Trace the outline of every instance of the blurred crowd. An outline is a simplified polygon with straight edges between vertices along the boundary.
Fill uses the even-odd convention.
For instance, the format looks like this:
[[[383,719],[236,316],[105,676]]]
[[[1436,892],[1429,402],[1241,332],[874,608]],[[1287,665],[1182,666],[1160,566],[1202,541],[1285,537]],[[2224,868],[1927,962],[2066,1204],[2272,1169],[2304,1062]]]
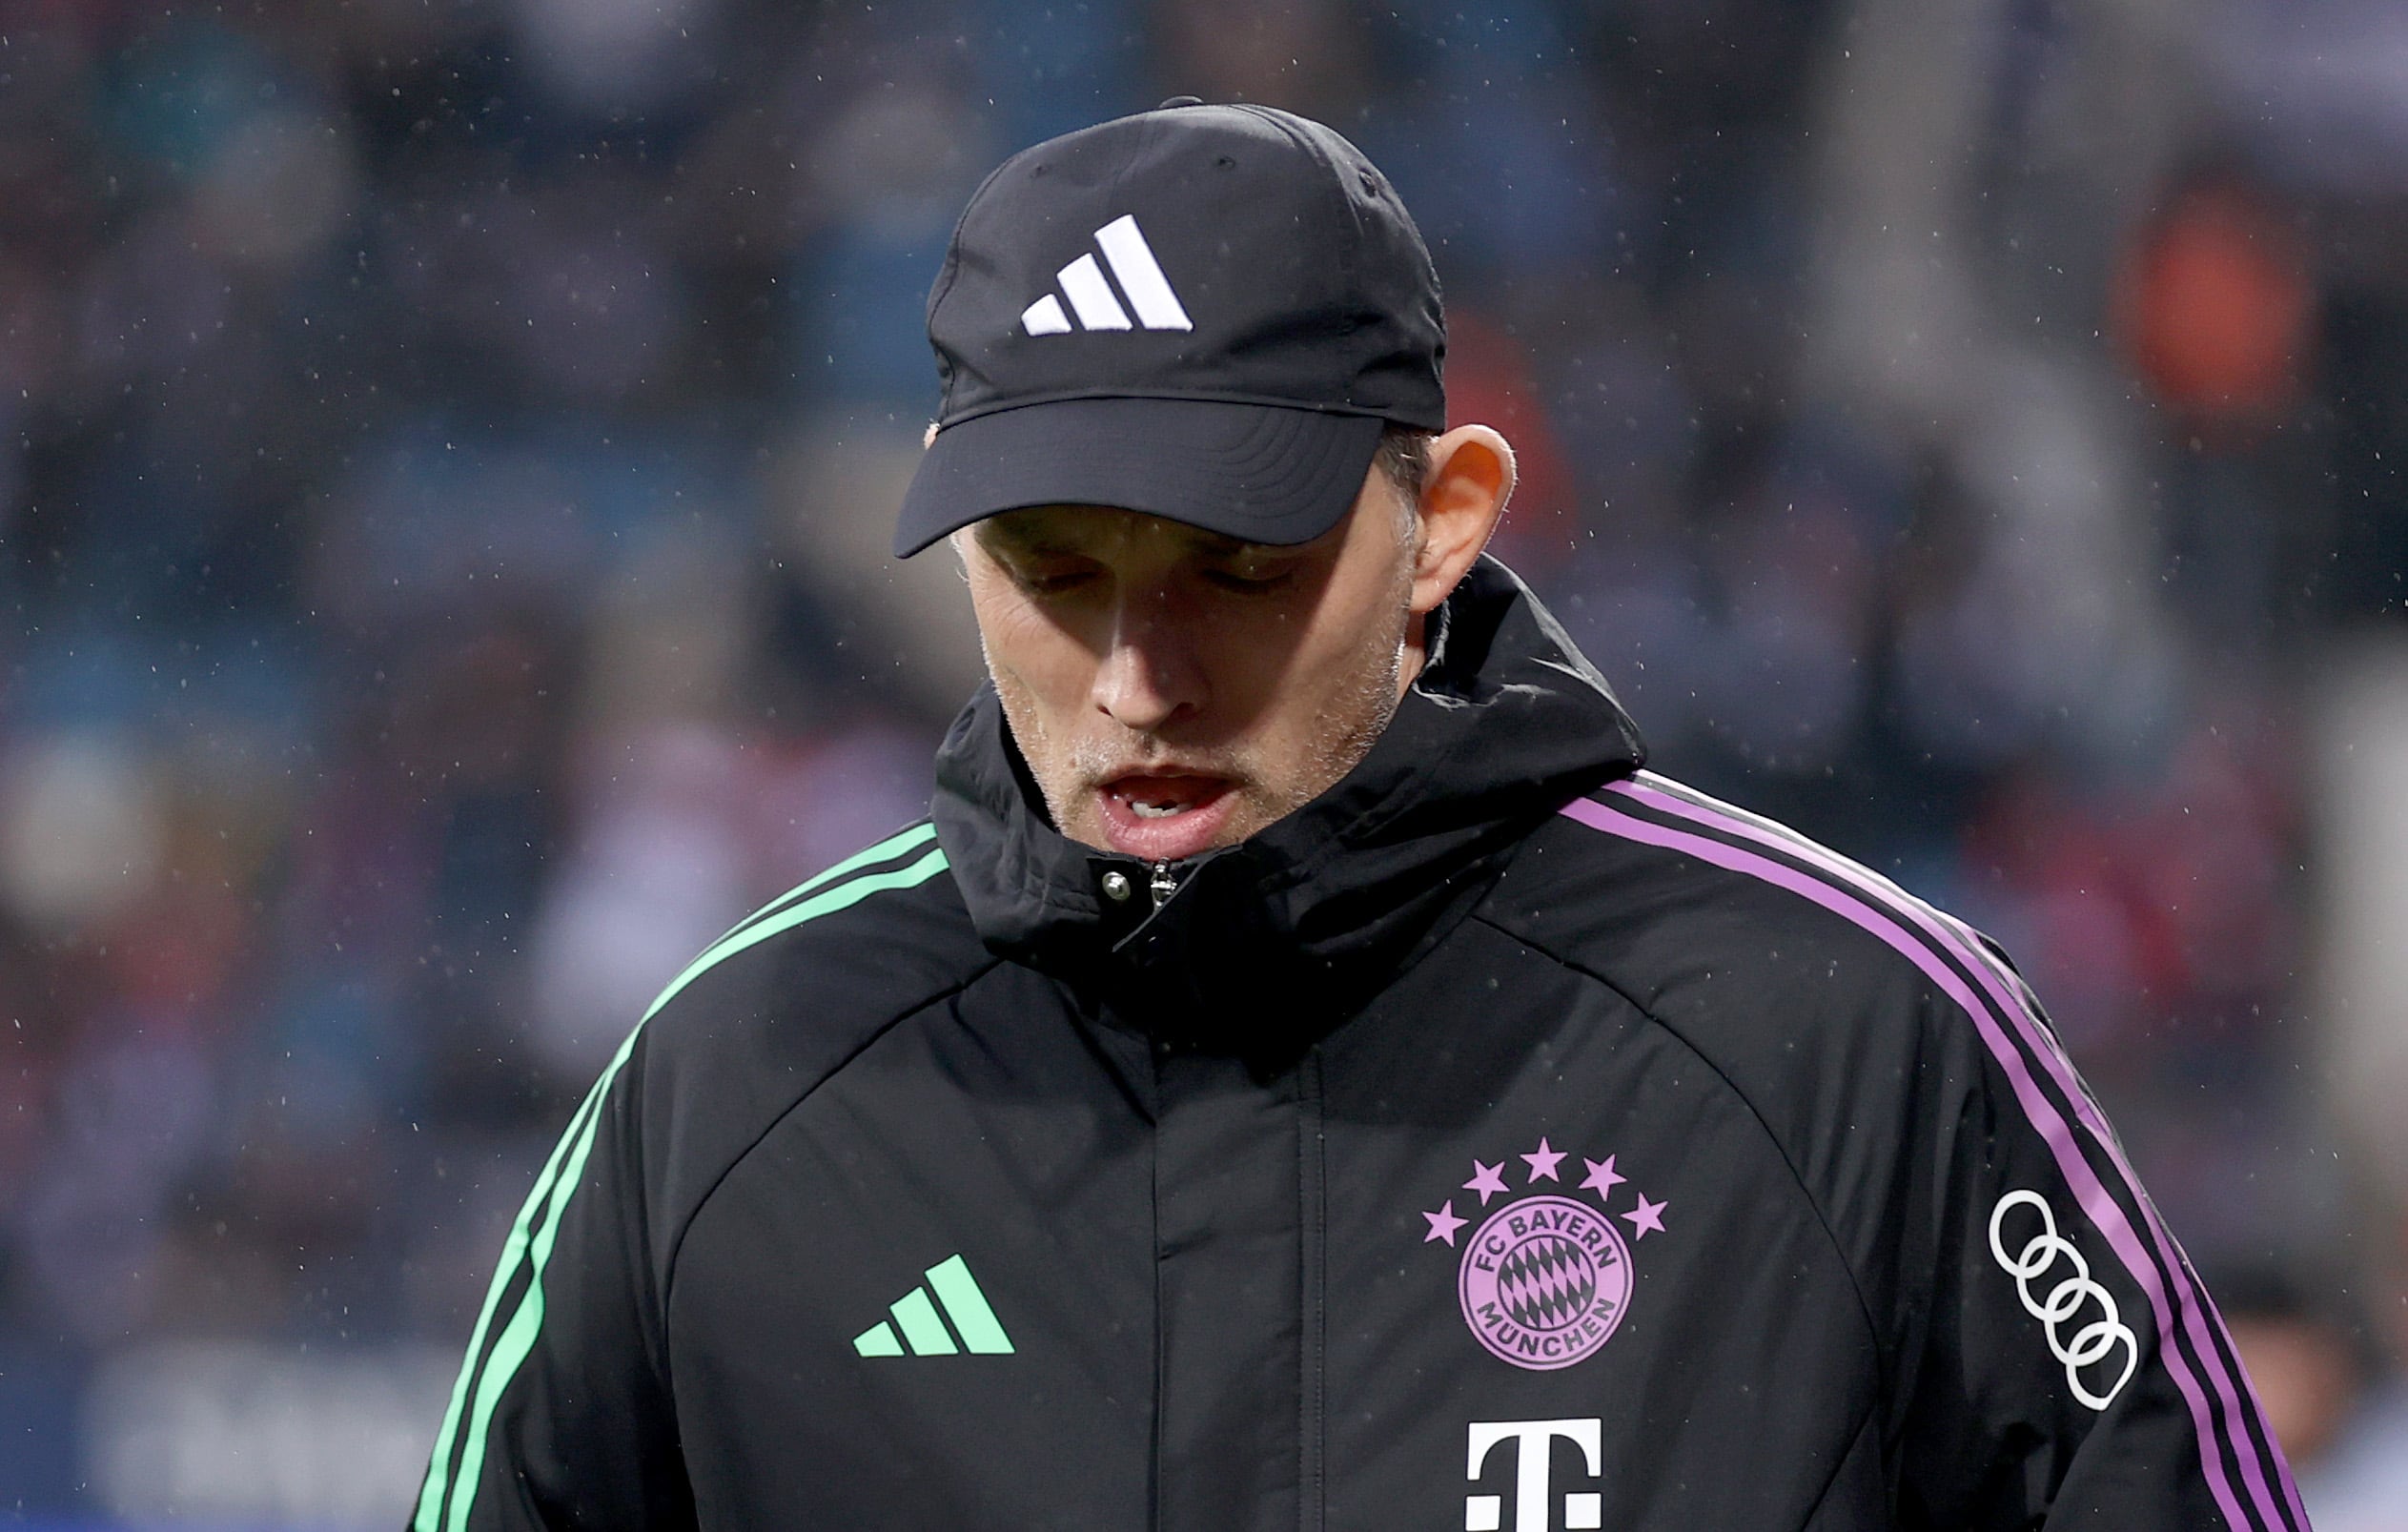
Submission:
[[[1281,104],[1337,124],[1389,172],[1429,236],[1449,297],[1452,413],[1499,424],[1522,451],[1522,483],[1500,543],[1625,697],[1664,769],[1811,831],[1989,929],[2030,975],[2191,1253],[2296,1346],[2265,1366],[2377,1420],[2403,1323],[2394,1169],[2354,1167],[2317,1075],[2317,685],[2332,657],[2398,623],[2408,568],[2408,14],[2381,2],[1585,0],[1484,6],[1423,0],[0,0],[0,1416],[10,1358],[101,1358],[163,1339],[459,1342],[531,1173],[573,1101],[663,980],[742,912],[923,809],[931,746],[979,671],[950,572],[886,562],[888,519],[935,398],[921,309],[954,214],[993,162],[1035,139],[1179,93]],[[2317,1440],[2347,1461],[2348,1409]]]

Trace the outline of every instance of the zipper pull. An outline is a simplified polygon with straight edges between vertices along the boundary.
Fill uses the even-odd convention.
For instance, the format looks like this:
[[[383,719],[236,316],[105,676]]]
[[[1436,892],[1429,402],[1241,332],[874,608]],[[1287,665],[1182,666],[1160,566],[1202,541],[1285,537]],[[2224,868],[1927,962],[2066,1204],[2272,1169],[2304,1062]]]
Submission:
[[[1167,861],[1159,861],[1153,864],[1149,888],[1153,908],[1158,911],[1177,890],[1178,885],[1171,870],[1171,864]]]

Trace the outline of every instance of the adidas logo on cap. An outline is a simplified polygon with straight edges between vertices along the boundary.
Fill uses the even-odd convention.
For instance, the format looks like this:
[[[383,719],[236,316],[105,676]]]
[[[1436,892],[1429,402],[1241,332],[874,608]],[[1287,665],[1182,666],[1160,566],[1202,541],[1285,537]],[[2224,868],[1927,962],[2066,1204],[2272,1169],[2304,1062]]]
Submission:
[[[1151,331],[1190,331],[1194,325],[1132,214],[1124,214],[1095,231],[1093,237],[1128,302],[1136,312],[1136,323]],[[1049,293],[1027,307],[1020,316],[1025,330],[1033,337],[1085,330],[1131,330],[1132,319],[1092,254],[1084,254],[1055,274],[1076,317],[1075,326],[1057,295]]]
[[[1065,503],[1130,508],[1244,541],[1292,544],[1325,533],[1349,512],[1386,422],[1434,434],[1445,429],[1443,306],[1426,246],[1391,187],[1358,150],[1327,126],[1255,104],[1205,106],[1184,98],[1161,109],[1098,124],[1021,151],[988,178],[964,211],[930,296],[927,320],[943,390],[936,423],[898,515],[893,550],[906,558],[959,528],[1015,507]]]

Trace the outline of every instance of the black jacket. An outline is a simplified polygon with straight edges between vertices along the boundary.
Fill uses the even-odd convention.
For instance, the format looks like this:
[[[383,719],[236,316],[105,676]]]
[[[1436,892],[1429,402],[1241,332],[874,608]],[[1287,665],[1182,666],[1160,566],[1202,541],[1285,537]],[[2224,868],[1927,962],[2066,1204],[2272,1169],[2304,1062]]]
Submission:
[[[1812,843],[1640,771],[1639,739],[1604,685],[1510,573],[1485,563],[1449,603],[1431,662],[1367,760],[1328,794],[1247,843],[1167,870],[1177,889],[1155,907],[1154,869],[1067,842],[1048,826],[990,690],[966,710],[942,750],[935,815],[756,913],[678,977],[575,1114],[505,1248],[418,1508],[418,1530],[504,1528],[2301,1528],[2296,1498],[2219,1321],[2014,972],[1972,932]]]

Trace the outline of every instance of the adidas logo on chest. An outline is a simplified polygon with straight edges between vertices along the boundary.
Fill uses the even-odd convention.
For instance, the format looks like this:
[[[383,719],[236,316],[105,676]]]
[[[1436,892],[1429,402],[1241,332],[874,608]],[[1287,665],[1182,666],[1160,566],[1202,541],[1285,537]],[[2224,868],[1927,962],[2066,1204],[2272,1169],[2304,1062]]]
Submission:
[[[1020,316],[1024,330],[1032,337],[1085,331],[1128,331],[1135,327],[1157,331],[1191,331],[1193,323],[1132,214],[1125,214],[1094,232],[1093,239],[1104,258],[1100,264],[1094,253],[1083,254],[1056,273],[1060,294],[1048,293],[1028,306]]]
[[[889,1306],[891,1323],[883,1319],[852,1339],[856,1354],[866,1358],[906,1356],[923,1357],[958,1355],[965,1350],[973,1355],[1011,1355],[1016,1350],[961,1254],[957,1254],[924,1272],[928,1284],[916,1287]]]

